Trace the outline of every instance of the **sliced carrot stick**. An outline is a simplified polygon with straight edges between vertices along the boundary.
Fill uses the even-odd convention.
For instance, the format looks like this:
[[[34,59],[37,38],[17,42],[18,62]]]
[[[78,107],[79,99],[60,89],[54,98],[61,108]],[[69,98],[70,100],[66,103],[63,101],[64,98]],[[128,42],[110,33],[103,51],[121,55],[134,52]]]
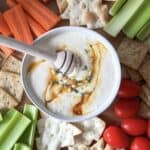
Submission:
[[[35,35],[36,36],[38,37],[47,31],[35,20],[30,16],[27,14],[26,14],[29,25],[32,31]]]
[[[3,51],[6,56],[7,57],[11,55],[14,51],[14,50],[0,45],[0,49]]]
[[[28,22],[26,18],[26,16],[21,6],[22,5],[16,5],[16,6],[8,10],[4,13],[4,17],[13,35],[16,39],[27,43],[30,44],[32,43],[33,39],[30,29]]]
[[[4,19],[3,15],[0,13],[0,33],[1,33],[6,36],[12,35],[11,34],[11,32],[5,20]]]
[[[6,0],[6,3],[9,8],[11,8],[17,5],[17,2],[14,0]]]
[[[16,0],[17,2],[21,4],[26,11],[27,13],[28,11],[29,15],[33,17],[43,28],[47,30],[52,28],[60,21],[60,17],[58,16],[52,11],[45,6],[40,2],[36,0]]]

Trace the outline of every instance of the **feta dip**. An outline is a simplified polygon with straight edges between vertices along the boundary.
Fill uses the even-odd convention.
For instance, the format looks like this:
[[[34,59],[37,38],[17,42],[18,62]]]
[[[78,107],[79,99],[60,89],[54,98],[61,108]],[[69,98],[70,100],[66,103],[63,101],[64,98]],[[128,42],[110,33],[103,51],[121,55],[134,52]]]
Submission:
[[[98,40],[93,37],[87,37],[81,33],[75,32],[69,32],[64,33],[56,35],[52,38],[48,39],[43,42],[39,42],[39,47],[43,47],[47,46],[50,50],[70,50],[78,55],[82,60],[82,65],[80,69],[75,74],[68,76],[56,71],[54,66],[47,61],[36,58],[32,58],[32,59],[28,66],[28,79],[33,91],[37,97],[37,98],[41,100],[48,109],[52,112],[56,114],[60,114],[66,116],[77,116],[86,115],[93,112],[100,107],[103,107],[103,101],[108,97],[107,88],[110,92],[112,88],[115,81],[115,77],[113,60],[111,55],[103,44]],[[104,60],[107,62],[103,64]],[[106,72],[104,74],[100,72]],[[102,81],[105,79],[105,82]],[[104,87],[104,83],[106,83]]]

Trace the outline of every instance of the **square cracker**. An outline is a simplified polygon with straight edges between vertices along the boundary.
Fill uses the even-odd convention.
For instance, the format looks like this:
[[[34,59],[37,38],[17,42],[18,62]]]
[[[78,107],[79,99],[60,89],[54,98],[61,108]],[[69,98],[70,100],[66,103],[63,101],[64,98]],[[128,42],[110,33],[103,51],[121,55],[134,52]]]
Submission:
[[[142,92],[140,96],[143,101],[148,105],[150,106],[150,89],[146,84],[142,86]]]
[[[19,102],[21,101],[23,93],[23,88],[20,80],[20,76],[17,74],[9,72],[4,71],[0,71],[0,87],[1,87],[5,90]]]
[[[132,80],[137,82],[142,80],[143,79],[139,72],[128,67],[127,66],[127,71],[131,79]]]
[[[12,108],[18,105],[17,101],[10,95],[4,90],[1,88],[0,89],[0,110]]]
[[[139,70],[140,73],[150,88],[150,59],[148,60],[143,64],[142,65]]]
[[[130,77],[129,74],[127,70],[127,67],[123,65],[121,65],[121,77],[127,79],[131,78]]]
[[[150,117],[150,108],[145,102],[141,102],[140,108],[139,115],[140,116],[144,118],[149,119]]]
[[[117,50],[120,58],[121,63],[133,69],[137,70],[141,64],[144,59],[144,58],[146,55],[149,48],[144,44],[140,42],[135,40],[131,40],[127,38],[124,38]]]
[[[21,61],[16,58],[12,56],[10,56],[4,63],[2,67],[2,70],[10,72],[18,73],[19,74],[20,73],[21,65]]]

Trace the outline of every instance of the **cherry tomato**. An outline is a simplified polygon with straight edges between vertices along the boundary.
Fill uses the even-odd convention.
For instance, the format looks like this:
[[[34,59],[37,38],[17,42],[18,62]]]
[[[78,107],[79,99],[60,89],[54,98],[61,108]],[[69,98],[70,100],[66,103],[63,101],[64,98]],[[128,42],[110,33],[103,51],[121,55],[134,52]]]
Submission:
[[[135,136],[144,134],[145,132],[146,134],[147,128],[147,121],[143,119],[137,118],[126,118],[128,119],[123,119],[121,122],[121,126],[122,128],[127,134]]]
[[[140,107],[140,101],[136,98],[132,98],[128,99],[119,99],[115,105],[114,108],[115,113],[118,117],[122,118],[126,118],[135,116],[135,115],[138,111]]]
[[[109,126],[104,132],[104,136],[103,134],[104,139],[106,142],[107,143],[111,145],[112,147],[117,148],[124,148],[128,147],[129,143],[129,140],[127,134],[120,128],[116,126]]]
[[[139,84],[138,83],[127,79],[123,79],[121,83],[120,88],[118,94],[119,97],[126,98],[132,97],[139,96],[140,92],[141,92],[141,88]]]
[[[149,139],[150,137],[150,120],[148,120],[148,124],[147,135]]]
[[[131,146],[130,150],[150,150],[150,140],[148,138],[142,137],[136,137],[131,144]]]

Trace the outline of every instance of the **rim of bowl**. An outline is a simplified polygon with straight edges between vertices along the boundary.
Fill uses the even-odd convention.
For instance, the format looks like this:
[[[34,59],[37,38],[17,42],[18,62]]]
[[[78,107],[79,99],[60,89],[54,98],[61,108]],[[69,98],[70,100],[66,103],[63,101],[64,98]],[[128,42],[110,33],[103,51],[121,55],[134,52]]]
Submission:
[[[26,60],[29,55],[27,53],[23,58],[21,69],[21,79],[24,89],[25,92],[31,102],[41,111],[49,116],[68,122],[77,122],[87,120],[99,115],[103,112],[111,105],[115,98],[119,89],[119,88],[121,81],[121,68],[118,55],[117,54],[115,49],[109,41],[102,35],[93,30],[88,29],[83,27],[67,26],[63,26],[65,27],[58,27],[49,31],[45,33],[34,41],[33,44],[39,43],[38,42],[38,41],[49,36],[50,36],[50,34],[57,32],[57,33],[61,31],[76,31],[74,30],[88,32],[91,34],[95,34],[104,45],[111,51],[112,55],[114,58],[117,70],[118,74],[118,79],[114,87],[114,91],[111,97],[107,103],[103,104],[103,109],[98,109],[86,115],[80,116],[59,116],[59,114],[56,114],[47,109],[44,105],[42,105],[37,101],[32,92],[28,86],[27,81],[26,83],[25,62]]]

